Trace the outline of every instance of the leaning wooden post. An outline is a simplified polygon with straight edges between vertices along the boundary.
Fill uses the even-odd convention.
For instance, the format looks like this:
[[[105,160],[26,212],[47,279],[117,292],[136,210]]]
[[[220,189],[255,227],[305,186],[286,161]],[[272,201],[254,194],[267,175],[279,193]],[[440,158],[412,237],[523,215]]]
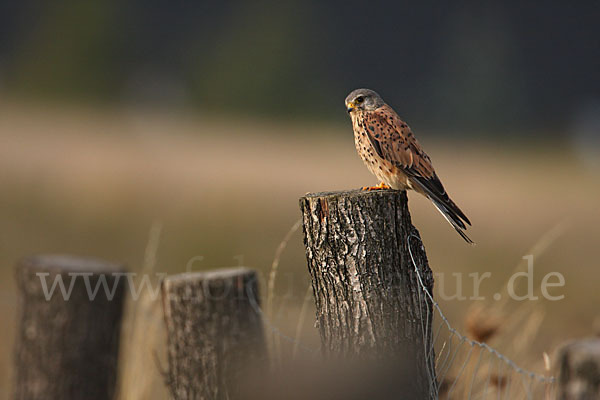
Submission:
[[[384,190],[371,192],[357,191],[309,194],[300,199],[309,271],[311,275],[317,310],[317,321],[324,353],[330,357],[381,359],[387,361],[408,363],[412,376],[414,398],[429,398],[435,395],[435,375],[431,345],[431,303],[420,285],[414,270],[409,244],[423,284],[431,294],[433,279],[418,232],[412,225],[405,191]]]
[[[164,315],[167,328],[167,348],[169,363],[167,383],[174,399],[192,399],[215,400],[237,398],[240,383],[251,368],[262,366],[262,362],[266,360],[266,349],[259,305],[257,277],[254,271],[244,268],[234,268],[208,272],[188,273],[172,276],[165,279],[162,288]]]
[[[126,282],[123,267],[98,260],[58,255],[46,255],[26,258],[17,265],[17,281],[19,292],[20,318],[16,340],[15,363],[15,399],[81,399],[104,400],[112,399],[115,391],[120,330]]]
[[[600,339],[596,338],[590,338],[588,339],[578,340],[566,343],[559,349],[557,359],[556,365],[558,369],[558,400],[573,400],[596,399],[600,398]]]

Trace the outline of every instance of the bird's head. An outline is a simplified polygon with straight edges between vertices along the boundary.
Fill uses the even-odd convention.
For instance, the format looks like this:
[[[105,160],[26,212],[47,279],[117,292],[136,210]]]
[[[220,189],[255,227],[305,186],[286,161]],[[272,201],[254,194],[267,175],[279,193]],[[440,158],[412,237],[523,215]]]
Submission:
[[[346,97],[345,102],[348,113],[352,113],[356,111],[372,111],[380,107],[385,104],[381,98],[375,91],[368,89],[357,89],[353,91]]]

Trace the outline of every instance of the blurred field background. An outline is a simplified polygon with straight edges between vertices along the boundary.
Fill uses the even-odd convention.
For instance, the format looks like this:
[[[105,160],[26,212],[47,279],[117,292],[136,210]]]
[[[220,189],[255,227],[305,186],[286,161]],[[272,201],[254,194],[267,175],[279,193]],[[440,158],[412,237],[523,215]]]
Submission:
[[[526,4],[514,1],[487,4],[403,4],[247,1],[190,4],[62,0],[49,3],[38,1],[0,3],[0,287],[3,329],[0,333],[0,393],[9,399],[16,298],[13,268],[19,257],[34,253],[72,253],[125,262],[132,271],[142,271],[151,227],[162,226],[156,251],[156,272],[183,273],[190,258],[204,256],[194,266],[195,271],[242,264],[260,270],[266,281],[277,246],[300,216],[297,198],[307,192],[355,188],[375,182],[357,156],[342,99],[350,90],[363,85],[375,89],[407,120],[432,159],[448,191],[474,223],[470,234],[478,246],[467,247],[427,201],[413,194],[409,195],[413,222],[421,232],[434,273],[445,273],[445,293],[453,293],[452,273],[463,272],[463,294],[473,295],[467,273],[491,271],[492,278],[483,282],[480,293],[487,301],[449,301],[440,303],[455,327],[466,331],[477,307],[493,308],[492,294],[501,291],[511,273],[534,248],[536,288],[546,273],[557,271],[565,276],[566,286],[550,292],[565,295],[564,301],[536,301],[534,306],[509,301],[499,312],[500,331],[491,343],[522,364],[539,372],[543,351],[551,352],[562,340],[598,333],[597,292],[600,227],[600,58],[597,2]],[[161,379],[151,354],[155,351],[163,361],[160,309],[146,302],[138,326],[127,321],[122,398],[164,398]],[[312,305],[305,312],[305,321],[298,329],[308,278],[300,231],[294,234],[281,258],[271,323],[293,338],[299,330],[303,345],[317,347]],[[517,319],[541,321],[534,328],[510,322]],[[281,352],[293,352],[293,345],[283,343]]]

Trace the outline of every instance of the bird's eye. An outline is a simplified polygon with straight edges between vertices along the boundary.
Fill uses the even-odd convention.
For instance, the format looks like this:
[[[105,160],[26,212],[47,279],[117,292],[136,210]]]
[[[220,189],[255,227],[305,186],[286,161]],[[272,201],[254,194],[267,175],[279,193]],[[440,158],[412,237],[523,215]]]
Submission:
[[[364,97],[362,96],[360,96],[356,98],[356,102],[358,103],[362,103],[364,101]]]

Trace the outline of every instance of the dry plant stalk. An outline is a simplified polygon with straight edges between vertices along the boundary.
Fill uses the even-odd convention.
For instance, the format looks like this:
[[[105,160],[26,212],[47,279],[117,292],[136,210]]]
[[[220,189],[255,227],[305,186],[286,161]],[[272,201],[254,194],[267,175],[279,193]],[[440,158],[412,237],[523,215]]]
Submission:
[[[269,274],[267,286],[266,314],[267,318],[274,318],[273,307],[276,280],[280,262],[283,252],[286,248],[292,236],[300,227],[303,219],[299,218],[286,234],[276,250]],[[282,360],[281,340],[279,336],[274,334],[271,330],[267,330],[266,333],[268,350],[271,356],[272,361],[281,364]]]
[[[137,300],[127,298],[126,313],[124,328],[122,333],[123,341],[120,358],[121,369],[120,373],[119,398],[124,400],[161,399],[168,398],[168,391],[164,383],[164,372],[158,363],[156,355],[165,353],[166,334],[164,324],[161,304],[159,295],[154,300],[149,290],[142,290]],[[160,222],[155,221],[151,227],[144,257],[144,262],[140,275],[142,279],[146,273],[152,276],[155,270],[157,249],[159,245],[162,226]],[[136,288],[140,288],[141,279],[136,279],[134,283]],[[150,282],[153,288],[158,287],[159,282]]]

